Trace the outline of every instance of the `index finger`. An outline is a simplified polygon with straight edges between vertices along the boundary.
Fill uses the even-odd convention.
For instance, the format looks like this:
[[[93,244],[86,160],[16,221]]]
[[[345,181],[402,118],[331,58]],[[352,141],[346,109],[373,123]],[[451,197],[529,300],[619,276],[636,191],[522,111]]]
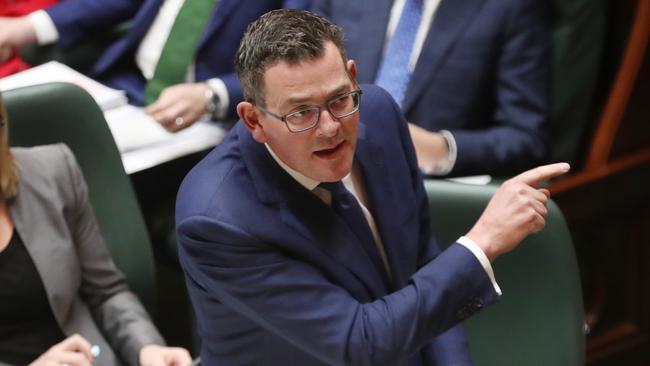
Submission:
[[[513,180],[520,181],[534,187],[551,178],[567,173],[570,169],[570,165],[567,163],[555,163],[537,167],[524,172],[511,179]]]

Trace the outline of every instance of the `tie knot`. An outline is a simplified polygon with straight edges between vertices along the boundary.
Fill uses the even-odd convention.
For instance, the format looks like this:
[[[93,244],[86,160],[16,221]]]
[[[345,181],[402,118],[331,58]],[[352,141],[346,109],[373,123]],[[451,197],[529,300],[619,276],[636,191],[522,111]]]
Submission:
[[[328,182],[320,183],[319,186],[320,187],[330,192],[333,196],[337,196],[348,192],[346,188],[342,182],[340,181],[336,181],[338,182]]]

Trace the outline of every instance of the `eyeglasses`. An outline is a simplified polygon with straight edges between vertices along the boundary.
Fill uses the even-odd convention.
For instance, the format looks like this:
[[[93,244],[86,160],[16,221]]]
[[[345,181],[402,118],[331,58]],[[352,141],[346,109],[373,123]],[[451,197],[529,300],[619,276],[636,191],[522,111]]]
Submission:
[[[300,109],[282,116],[273,113],[258,105],[257,107],[263,112],[271,116],[284,122],[290,132],[302,132],[310,129],[314,127],[318,124],[320,117],[321,109],[326,108],[329,113],[333,118],[338,119],[346,117],[355,113],[359,110],[362,91],[361,89],[343,94],[329,100],[325,103],[321,105],[316,105]]]

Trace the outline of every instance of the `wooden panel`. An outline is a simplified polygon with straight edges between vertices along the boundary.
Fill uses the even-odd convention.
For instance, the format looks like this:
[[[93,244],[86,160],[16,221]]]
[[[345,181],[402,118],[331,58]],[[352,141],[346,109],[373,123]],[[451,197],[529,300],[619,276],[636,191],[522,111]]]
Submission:
[[[610,45],[610,51],[617,55],[617,46],[623,49],[619,67],[613,80],[590,140],[584,167],[567,178],[556,182],[550,188],[556,201],[565,214],[573,235],[581,271],[586,310],[586,321],[590,331],[587,338],[587,366],[647,366],[650,362],[650,105],[650,51],[648,44],[650,33],[650,0],[610,1],[610,6],[621,8],[610,27],[619,37],[622,29],[628,28],[628,42]],[[635,11],[628,11],[630,4]]]

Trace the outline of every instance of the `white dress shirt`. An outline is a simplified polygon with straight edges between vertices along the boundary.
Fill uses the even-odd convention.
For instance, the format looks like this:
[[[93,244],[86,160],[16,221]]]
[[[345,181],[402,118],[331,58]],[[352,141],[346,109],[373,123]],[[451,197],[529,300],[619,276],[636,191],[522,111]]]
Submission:
[[[347,189],[352,193],[359,203],[368,222],[386,271],[392,280],[390,268],[385,251],[384,246],[374,219],[372,215],[366,206],[367,200],[365,189],[361,183],[361,173],[355,164],[352,171],[342,181]],[[280,167],[284,170],[301,185],[313,193],[329,206],[332,199],[330,192],[317,186],[322,183],[312,179],[286,165],[273,151],[267,143],[265,145],[270,154]],[[493,269],[487,257],[480,247],[472,240],[466,236],[462,236],[456,241],[460,244],[467,248],[475,256],[486,272],[491,282],[496,293],[500,296],[502,293],[500,288],[496,281]]]

